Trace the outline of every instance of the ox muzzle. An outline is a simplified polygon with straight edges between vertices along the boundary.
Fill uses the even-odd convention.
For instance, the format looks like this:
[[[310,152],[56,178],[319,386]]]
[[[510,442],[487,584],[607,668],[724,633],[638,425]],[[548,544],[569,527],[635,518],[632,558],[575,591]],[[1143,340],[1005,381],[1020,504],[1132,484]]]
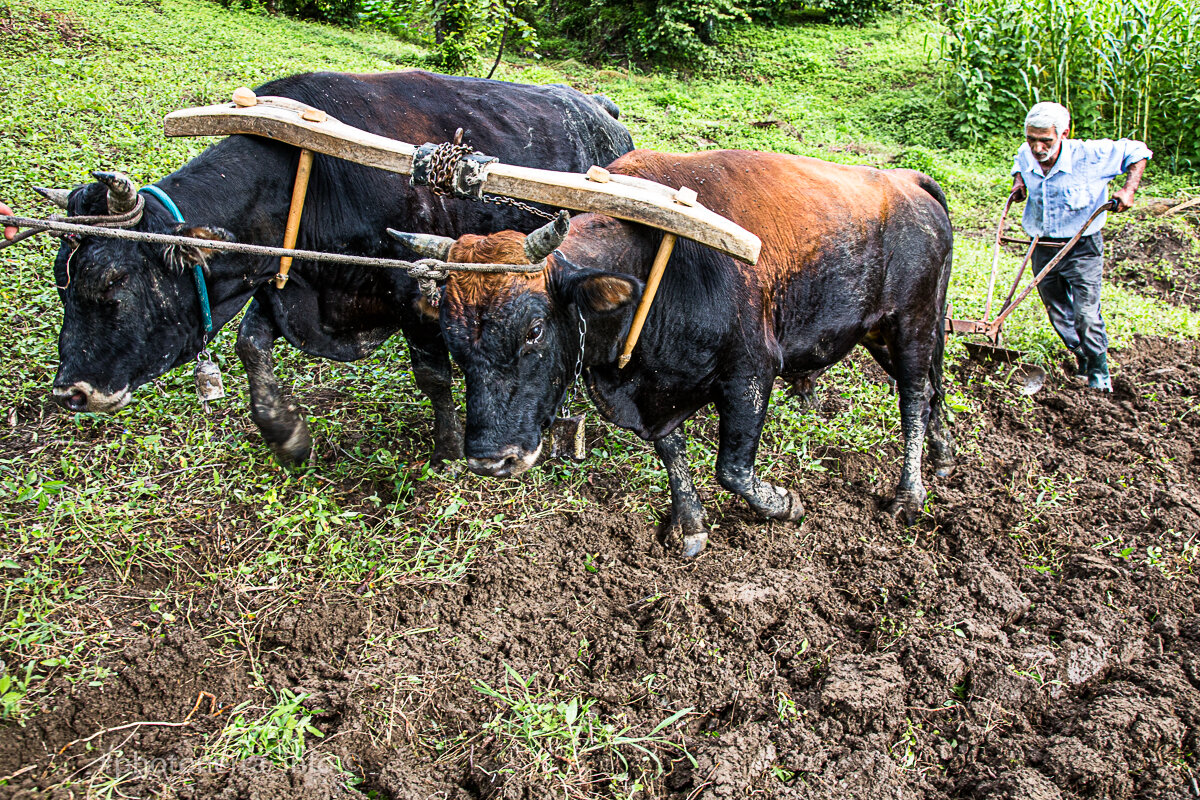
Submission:
[[[505,446],[494,454],[484,457],[469,456],[467,460],[468,468],[476,474],[493,477],[509,477],[518,475],[531,467],[537,462],[542,450],[542,443],[532,452],[514,444]]]
[[[78,381],[69,385],[55,385],[53,389],[54,401],[71,412],[113,413],[128,405],[132,398],[132,392],[127,386],[110,393],[103,392],[86,381]]]

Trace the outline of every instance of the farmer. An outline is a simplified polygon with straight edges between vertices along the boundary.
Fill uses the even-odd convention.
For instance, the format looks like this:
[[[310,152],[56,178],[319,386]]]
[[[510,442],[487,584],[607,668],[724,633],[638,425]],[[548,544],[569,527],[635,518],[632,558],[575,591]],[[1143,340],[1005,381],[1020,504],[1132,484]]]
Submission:
[[[3,237],[8,240],[12,240],[16,234],[18,229],[10,226],[5,226],[3,230]],[[2,202],[0,202],[0,216],[14,216],[14,212],[6,205]]]
[[[1014,160],[1012,195],[1018,201],[1028,198],[1023,217],[1023,228],[1030,237],[1040,237],[1041,242],[1066,242],[1077,233],[1092,213],[1109,200],[1106,196],[1109,180],[1127,171],[1126,185],[1111,196],[1118,202],[1117,212],[1130,208],[1151,151],[1141,142],[1128,139],[1079,140],[1069,139],[1070,116],[1066,108],[1058,103],[1044,102],[1032,106],[1025,119],[1025,140]],[[1100,307],[1103,241],[1101,231],[1107,216],[1101,213],[1072,250],[1037,287],[1054,329],[1076,358],[1076,376],[1086,376],[1090,388],[1111,393],[1111,382],[1107,359],[1108,342]],[[1031,261],[1036,274],[1054,257],[1059,248],[1038,246]]]

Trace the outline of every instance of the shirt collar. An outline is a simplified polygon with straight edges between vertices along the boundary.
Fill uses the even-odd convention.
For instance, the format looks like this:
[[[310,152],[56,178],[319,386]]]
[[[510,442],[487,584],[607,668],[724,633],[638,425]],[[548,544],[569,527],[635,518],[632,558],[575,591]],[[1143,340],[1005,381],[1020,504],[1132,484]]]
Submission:
[[[1060,154],[1054,166],[1046,177],[1048,177],[1056,171],[1060,171],[1069,174],[1073,173],[1074,149],[1074,140],[1068,139],[1064,139],[1061,144]]]
[[[1026,170],[1031,174],[1044,179],[1048,179],[1057,172],[1072,174],[1074,161],[1075,139],[1063,139],[1060,154],[1054,165],[1048,173],[1043,173],[1027,144],[1023,146],[1022,153]]]

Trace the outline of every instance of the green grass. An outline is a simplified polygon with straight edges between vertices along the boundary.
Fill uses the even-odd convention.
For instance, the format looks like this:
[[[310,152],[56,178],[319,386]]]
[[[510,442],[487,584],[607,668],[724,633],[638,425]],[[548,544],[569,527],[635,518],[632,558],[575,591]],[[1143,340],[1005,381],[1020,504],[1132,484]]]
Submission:
[[[696,762],[681,744],[672,740],[672,728],[691,712],[691,708],[670,714],[647,733],[639,734],[620,720],[604,719],[594,708],[597,699],[567,695],[560,691],[538,689],[536,675],[524,678],[506,664],[504,683],[496,689],[482,681],[474,687],[495,706],[496,714],[475,736],[456,741],[442,755],[443,760],[459,758],[475,739],[493,735],[498,741],[499,773],[554,788],[556,797],[584,797],[605,788],[618,796],[635,797],[665,773],[663,761],[686,758],[695,766]],[[597,760],[605,765],[598,773],[593,766]]]
[[[61,310],[50,273],[54,244],[47,239],[0,252],[0,423],[0,660],[0,714],[15,725],[55,702],[46,691],[59,680],[104,684],[103,657],[143,631],[178,625],[188,602],[221,588],[268,588],[262,599],[318,592],[363,597],[397,586],[427,586],[459,581],[482,556],[520,543],[541,520],[590,505],[587,481],[593,477],[623,488],[606,510],[634,511],[655,522],[668,506],[665,475],[649,445],[610,427],[583,465],[554,465],[511,480],[480,479],[457,467],[438,473],[428,466],[430,412],[415,390],[399,340],[356,364],[315,363],[280,347],[280,374],[309,410],[318,458],[314,467],[291,475],[276,466],[248,419],[245,380],[226,333],[215,346],[230,396],[210,416],[200,413],[184,368],[139,391],[132,406],[113,416],[66,415],[48,406]],[[613,97],[639,145],[674,150],[731,147],[777,150],[854,163],[918,165],[945,184],[959,233],[951,295],[958,316],[979,315],[991,257],[987,234],[1003,199],[1017,137],[954,150],[931,51],[940,31],[926,20],[894,18],[858,30],[818,26],[742,27],[727,34],[719,59],[689,77],[520,60],[502,64],[499,78],[538,83],[565,81]],[[225,100],[236,87],[311,68],[371,71],[424,63],[423,50],[376,33],[353,32],[223,9],[201,0],[99,2],[95,0],[0,2],[0,179],[0,197],[24,213],[47,214],[31,187],[84,183],[93,168],[121,169],[142,183],[157,179],[197,154],[207,141],[164,138],[160,118],[174,108]],[[838,411],[811,411],[777,395],[761,448],[760,467],[774,480],[800,482],[838,452],[868,453],[884,464],[898,452],[895,398],[859,364],[847,362],[822,379],[836,395]],[[1115,347],[1139,333],[1200,336],[1200,315],[1108,285],[1104,309]],[[1023,305],[1008,327],[1009,342],[1045,364],[1057,358],[1059,346],[1036,299]],[[702,414],[690,427],[690,452],[699,483],[714,489],[714,417]],[[565,720],[572,699],[496,691],[507,705],[496,732],[512,730],[518,701],[549,706]],[[1179,184],[1152,171],[1143,193]],[[962,389],[950,380],[951,409],[966,410]],[[109,628],[102,612],[114,610],[131,623]],[[959,446],[970,453],[973,433],[956,429]],[[1118,218],[1113,236],[1143,223]],[[961,358],[961,340],[950,341],[949,357]],[[574,724],[587,716],[577,703]]]

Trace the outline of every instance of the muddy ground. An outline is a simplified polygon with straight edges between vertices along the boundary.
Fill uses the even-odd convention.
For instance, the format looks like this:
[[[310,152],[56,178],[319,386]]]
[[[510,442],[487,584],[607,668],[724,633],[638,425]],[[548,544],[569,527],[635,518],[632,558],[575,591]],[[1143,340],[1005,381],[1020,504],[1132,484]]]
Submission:
[[[975,408],[957,415],[954,430],[979,432],[950,479],[931,482],[930,514],[909,529],[876,515],[896,475],[895,451],[873,455],[824,453],[828,469],[801,487],[810,511],[799,524],[761,523],[723,491],[705,493],[715,529],[703,557],[685,564],[666,551],[641,515],[606,512],[627,489],[615,481],[595,486],[588,509],[517,528],[458,585],[301,597],[265,609],[255,595],[218,589],[194,602],[183,623],[165,627],[136,597],[104,613],[130,637],[103,686],[67,685],[24,727],[0,727],[0,776],[21,772],[3,792],[25,798],[67,779],[140,770],[144,778],[120,787],[124,795],[190,798],[491,797],[618,796],[620,765],[610,758],[584,755],[552,781],[488,724],[499,710],[472,682],[504,687],[508,664],[539,698],[594,698],[591,714],[647,732],[677,709],[694,710],[659,735],[685,747],[695,764],[664,742],[649,745],[669,770],[637,797],[1072,798],[1179,798],[1200,796],[1191,774],[1200,743],[1200,594],[1194,570],[1200,519],[1200,345],[1147,339],[1113,355],[1120,368],[1111,397],[1089,393],[1062,374],[1030,401],[1002,391],[981,366],[965,361],[953,373]],[[285,771],[258,760],[186,774],[202,739],[227,724],[221,709],[263,696],[253,683],[307,693],[317,729],[305,764]],[[837,414],[836,387],[825,385],[812,414]],[[361,781],[353,790],[322,755],[332,754]],[[174,726],[125,727],[81,743],[86,736],[139,721],[170,721]]]

